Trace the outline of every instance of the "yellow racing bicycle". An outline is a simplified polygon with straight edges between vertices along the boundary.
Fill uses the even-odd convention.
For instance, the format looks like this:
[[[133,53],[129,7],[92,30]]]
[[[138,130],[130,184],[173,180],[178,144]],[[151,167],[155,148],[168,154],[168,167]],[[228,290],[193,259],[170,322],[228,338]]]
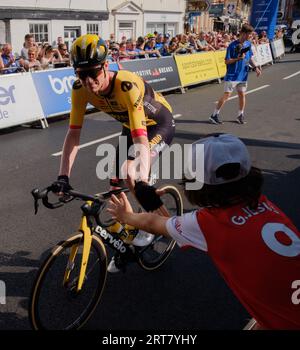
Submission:
[[[102,219],[108,201],[112,194],[118,195],[122,192],[129,192],[128,188],[103,193],[96,195],[89,195],[70,190],[57,202],[51,203],[48,196],[53,190],[52,186],[42,190],[36,189],[32,191],[35,205],[35,213],[37,213],[40,200],[48,209],[56,209],[74,200],[79,200],[84,202],[81,206],[82,215],[79,229],[71,237],[54,247],[39,269],[31,292],[29,310],[29,317],[32,327],[37,330],[42,329],[68,330],[81,328],[89,319],[95,310],[101,298],[105,286],[107,274],[107,246],[116,252],[115,256],[124,272],[129,263],[136,262],[142,268],[148,271],[156,270],[167,260],[175,245],[175,241],[161,236],[156,236],[150,244],[144,247],[137,247],[127,242],[124,238],[131,234],[134,228],[130,228],[130,233],[126,226],[119,234],[108,232],[113,222]],[[161,198],[169,216],[182,215],[183,208],[181,195],[177,188],[169,185],[160,188]]]

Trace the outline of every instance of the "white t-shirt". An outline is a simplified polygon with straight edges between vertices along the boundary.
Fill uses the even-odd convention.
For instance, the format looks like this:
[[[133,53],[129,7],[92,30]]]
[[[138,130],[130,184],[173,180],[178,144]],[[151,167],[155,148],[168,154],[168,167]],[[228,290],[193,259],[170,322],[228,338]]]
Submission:
[[[181,247],[193,247],[207,252],[207,243],[202,231],[197,220],[197,215],[196,215],[198,211],[192,211],[194,212],[187,213],[182,216],[178,217],[173,217],[168,220],[166,226],[167,230],[170,235],[177,243]]]

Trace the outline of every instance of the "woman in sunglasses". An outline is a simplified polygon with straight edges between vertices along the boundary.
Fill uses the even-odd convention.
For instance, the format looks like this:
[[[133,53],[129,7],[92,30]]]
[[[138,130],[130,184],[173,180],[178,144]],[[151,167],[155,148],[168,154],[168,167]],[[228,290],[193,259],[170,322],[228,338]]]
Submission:
[[[107,59],[108,49],[104,40],[93,34],[87,34],[76,39],[72,45],[71,58],[78,80],[74,83],[72,91],[72,105],[70,117],[70,126],[64,142],[63,152],[58,180],[58,184],[61,192],[69,188],[69,178],[78,148],[81,129],[83,124],[87,103],[110,115],[123,124],[122,135],[127,138],[127,159],[123,164],[119,160],[119,147],[117,148],[115,177],[111,180],[111,186],[120,187],[120,178],[125,179],[128,187],[135,194],[143,185],[148,183],[151,163],[156,160],[163,148],[171,143],[175,132],[175,124],[170,106],[161,94],[156,93],[142,78],[131,72],[123,70],[116,72],[109,71]],[[148,245],[154,237],[145,233],[144,237],[135,241],[136,245]],[[147,198],[141,198],[141,206],[149,208]],[[109,270],[115,273],[118,269],[112,263]]]

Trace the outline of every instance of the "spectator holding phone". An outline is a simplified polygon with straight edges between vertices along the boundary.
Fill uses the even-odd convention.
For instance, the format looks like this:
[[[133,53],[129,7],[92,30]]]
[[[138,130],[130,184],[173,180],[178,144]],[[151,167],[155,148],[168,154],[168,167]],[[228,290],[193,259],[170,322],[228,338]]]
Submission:
[[[10,43],[7,43],[3,45],[1,57],[3,65],[3,74],[7,74],[16,73],[23,69],[22,66],[23,61],[21,58],[20,60],[15,58],[15,57],[12,53],[12,47]],[[10,68],[12,69],[7,69]]]
[[[58,62],[63,62],[62,56],[61,55],[58,49],[53,48],[51,45],[48,45],[45,49],[43,54],[40,60],[41,64],[44,69],[46,69],[50,66],[48,65],[52,65]]]
[[[211,123],[218,125],[218,124],[222,124],[219,114],[222,107],[229,98],[234,90],[235,89],[237,90],[239,101],[239,110],[237,120],[238,124],[245,124],[244,109],[245,109],[248,73],[249,69],[249,64],[254,67],[258,77],[261,73],[261,69],[255,65],[252,57],[253,55],[251,48],[251,43],[249,40],[253,31],[253,26],[246,24],[244,24],[241,29],[239,39],[232,42],[228,47],[226,52],[225,63],[227,67],[227,71],[224,79],[225,83],[224,88],[224,94],[219,100],[213,113],[209,119]]]

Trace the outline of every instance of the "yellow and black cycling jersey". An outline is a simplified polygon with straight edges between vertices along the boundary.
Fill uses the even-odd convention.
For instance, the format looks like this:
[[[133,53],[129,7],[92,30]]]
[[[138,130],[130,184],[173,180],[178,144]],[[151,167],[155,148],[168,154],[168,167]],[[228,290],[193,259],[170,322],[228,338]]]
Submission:
[[[78,79],[74,84],[72,92],[72,106],[70,118],[70,128],[77,129],[82,127],[87,105],[89,103],[98,109],[110,115],[121,123],[130,130],[133,137],[147,135],[147,127],[162,124],[164,124],[165,114],[166,109],[171,113],[172,111],[171,107],[161,94],[154,91],[150,85],[137,75],[128,71],[122,70],[115,73],[111,83],[111,90],[105,95],[96,95],[85,88]]]

